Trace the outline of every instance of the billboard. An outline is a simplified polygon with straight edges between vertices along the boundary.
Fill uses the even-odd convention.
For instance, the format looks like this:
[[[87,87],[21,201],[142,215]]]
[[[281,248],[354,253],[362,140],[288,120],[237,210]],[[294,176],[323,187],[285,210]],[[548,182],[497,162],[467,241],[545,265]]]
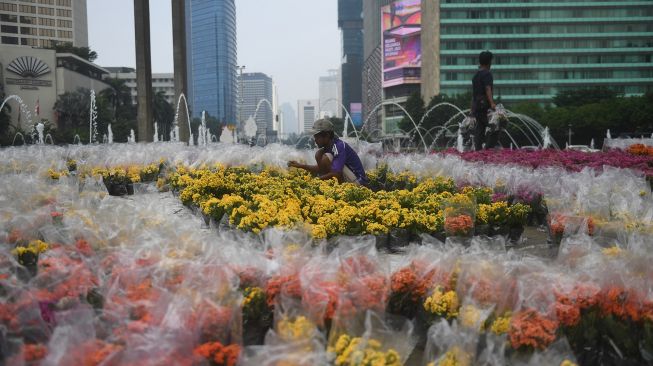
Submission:
[[[350,103],[350,107],[351,117],[353,123],[356,128],[360,128],[361,127],[363,122],[362,119],[362,103]]]
[[[421,67],[421,0],[399,0],[381,8],[382,17],[383,67],[383,87],[412,83],[420,83]]]

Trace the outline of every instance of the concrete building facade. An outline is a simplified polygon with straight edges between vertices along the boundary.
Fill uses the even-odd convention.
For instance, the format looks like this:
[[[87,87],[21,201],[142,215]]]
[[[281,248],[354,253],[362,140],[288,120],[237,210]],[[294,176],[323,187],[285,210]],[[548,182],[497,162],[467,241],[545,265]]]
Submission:
[[[362,76],[363,54],[363,33],[362,0],[338,0],[338,26],[341,30],[342,40],[341,85],[342,90],[341,101],[344,106],[350,111],[352,103],[362,103]]]
[[[339,94],[339,78],[340,80],[339,70],[329,70],[327,76],[321,76],[319,79],[319,101],[320,113],[322,116],[337,117],[341,117],[343,113],[340,104],[341,98]]]
[[[0,2],[0,44],[7,45],[19,45],[46,48],[54,47],[58,43],[69,43],[77,47],[88,47],[87,0],[33,0],[13,1],[5,0]]]
[[[313,100],[298,100],[297,116],[298,126],[298,130],[300,134],[306,133],[310,133],[314,123],[319,117],[319,102],[318,98]]]
[[[242,85],[242,101],[241,112],[244,120],[255,116],[255,120],[257,125],[257,136],[263,136],[270,137],[275,135],[274,124],[274,107],[267,104],[268,103],[272,104],[274,102],[273,83],[272,78],[263,73],[243,73],[239,81],[238,85]]]
[[[164,93],[166,101],[170,103],[175,107],[177,102],[175,99],[174,78],[174,73],[152,73],[152,84],[153,94],[156,94],[160,92]],[[130,94],[132,98],[132,104],[137,104],[136,70],[128,67],[107,67],[105,68],[109,73],[107,77],[125,80],[125,84],[130,90]]]
[[[4,90],[5,96],[18,95],[23,101],[31,115],[32,124],[44,119],[56,125],[57,120],[54,110],[54,106],[59,96],[67,92],[73,92],[80,88],[94,90],[96,94],[109,87],[103,80],[108,71],[94,64],[75,55],[67,53],[57,53],[53,50],[9,45],[0,45],[0,67],[2,71],[0,81],[0,89]],[[24,130],[31,130],[26,116],[20,113],[20,106],[14,101],[10,101],[12,124]]]

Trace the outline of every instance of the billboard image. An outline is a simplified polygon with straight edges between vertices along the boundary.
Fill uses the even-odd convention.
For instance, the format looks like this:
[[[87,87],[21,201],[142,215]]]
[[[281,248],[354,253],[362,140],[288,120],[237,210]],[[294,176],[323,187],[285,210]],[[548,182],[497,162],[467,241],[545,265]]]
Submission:
[[[350,107],[351,117],[353,123],[356,128],[358,128],[362,127],[362,103],[350,103]]]
[[[410,83],[420,83],[421,65],[421,0],[401,0],[393,2],[389,5],[382,7],[382,30],[383,52],[383,87],[387,87]]]

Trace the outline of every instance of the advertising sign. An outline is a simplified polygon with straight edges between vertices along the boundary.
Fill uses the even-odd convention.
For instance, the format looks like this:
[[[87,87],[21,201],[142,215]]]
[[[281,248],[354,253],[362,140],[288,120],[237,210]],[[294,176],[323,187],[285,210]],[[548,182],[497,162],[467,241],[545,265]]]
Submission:
[[[421,0],[401,0],[382,7],[383,74],[383,87],[387,87],[410,83],[420,83],[421,65]]]
[[[362,119],[362,103],[350,103],[350,109],[352,121],[354,125],[357,129],[361,127],[363,122]]]

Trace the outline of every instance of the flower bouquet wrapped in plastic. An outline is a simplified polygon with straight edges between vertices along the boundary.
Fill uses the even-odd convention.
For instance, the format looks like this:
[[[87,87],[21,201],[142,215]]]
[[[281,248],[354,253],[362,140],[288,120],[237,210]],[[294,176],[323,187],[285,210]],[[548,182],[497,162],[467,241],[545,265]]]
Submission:
[[[357,322],[348,324],[348,326],[332,330],[329,340],[329,347],[327,348],[330,364],[341,366],[351,366],[368,364],[390,366],[399,366],[404,364],[415,346],[415,341],[412,336],[413,328],[411,321],[396,319],[386,319],[369,310],[365,316],[363,325]]]
[[[474,233],[474,227],[476,208],[475,197],[473,196],[461,194],[456,194],[446,202],[444,212],[444,227],[447,237],[471,237]]]

